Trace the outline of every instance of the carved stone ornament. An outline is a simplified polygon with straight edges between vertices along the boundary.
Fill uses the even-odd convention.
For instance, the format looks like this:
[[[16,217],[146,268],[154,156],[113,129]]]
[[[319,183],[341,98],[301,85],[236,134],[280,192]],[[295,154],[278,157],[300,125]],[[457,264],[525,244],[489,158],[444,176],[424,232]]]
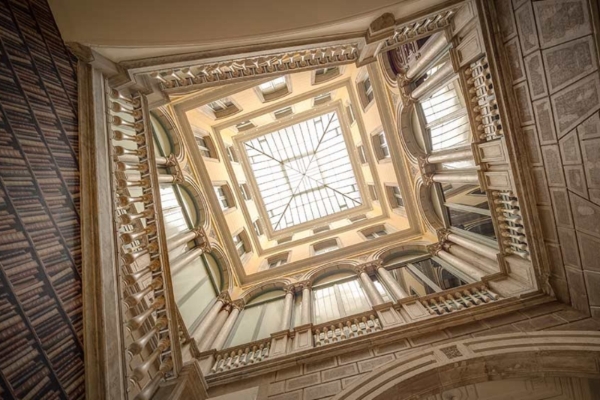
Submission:
[[[226,291],[224,291],[220,293],[217,298],[217,301],[220,301],[224,303],[227,303],[231,302],[231,298],[228,292]]]
[[[196,236],[196,240],[197,246],[205,253],[209,253],[212,249],[208,236],[203,228],[195,228],[194,232]]]
[[[310,289],[312,285],[312,283],[311,282],[307,280],[308,281],[297,282],[299,283],[294,284],[294,287],[299,288],[300,291],[305,289],[306,288]]]
[[[166,164],[164,164],[168,167],[173,167],[178,165],[178,161],[176,156],[173,152],[166,157]]]
[[[355,266],[352,268],[359,274],[360,274],[364,272],[367,273],[371,273],[375,271],[378,267],[382,265],[382,264],[381,260],[375,260],[366,263]]]
[[[358,60],[358,43],[347,43],[336,45],[304,49],[288,52],[244,58],[205,63],[199,62],[195,65],[173,69],[156,71],[150,74],[150,77],[156,80],[164,90],[186,87],[197,88],[232,82],[236,80],[271,76],[290,72],[294,72],[350,63]]]
[[[286,294],[291,293],[295,293],[295,288],[297,287],[293,284],[292,284],[284,287],[283,290]]]
[[[231,302],[231,306],[236,309],[241,310],[244,308],[245,304],[245,302],[241,299],[237,299]]]
[[[440,243],[444,243],[444,242],[448,241],[448,238],[451,232],[447,229],[443,228],[445,229],[438,229],[437,231],[437,235]]]
[[[439,252],[443,250],[441,243],[437,243],[427,246],[427,249],[432,256],[436,256]]]
[[[424,174],[426,175],[422,175],[422,178],[423,182],[426,186],[430,186],[434,183],[433,176],[435,174]]]

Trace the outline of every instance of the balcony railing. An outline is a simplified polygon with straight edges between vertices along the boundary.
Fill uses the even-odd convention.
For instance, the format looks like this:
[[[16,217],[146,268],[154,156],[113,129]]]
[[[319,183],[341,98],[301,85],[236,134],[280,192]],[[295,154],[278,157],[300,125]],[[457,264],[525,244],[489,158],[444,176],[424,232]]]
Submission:
[[[493,292],[484,285],[478,282],[474,284],[468,285],[438,293],[432,294],[419,299],[421,303],[431,315],[442,315],[452,313],[463,309],[476,307],[476,306],[492,302],[501,299],[499,295]]]
[[[337,320],[318,325],[313,328],[314,346],[320,346],[341,341],[360,336],[381,330],[382,326],[380,321],[376,314],[372,310],[368,312]]]
[[[257,363],[268,358],[271,344],[271,338],[261,340],[227,349],[219,352],[215,356],[215,363],[211,370],[211,373],[215,373],[229,370],[251,364]]]

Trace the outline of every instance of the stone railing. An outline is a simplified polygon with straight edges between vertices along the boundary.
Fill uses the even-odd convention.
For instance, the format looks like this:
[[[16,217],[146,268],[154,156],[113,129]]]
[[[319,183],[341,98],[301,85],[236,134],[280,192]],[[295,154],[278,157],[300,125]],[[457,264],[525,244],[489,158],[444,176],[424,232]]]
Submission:
[[[477,124],[476,127],[480,140],[485,141],[494,140],[500,138],[503,134],[496,96],[489,66],[487,59],[484,57],[479,60],[472,63],[465,71],[465,75],[468,89],[468,93]]]
[[[337,342],[360,336],[381,330],[382,326],[375,312],[369,310],[369,312],[358,314],[350,317],[329,322],[315,326],[312,329],[315,347]]]
[[[499,295],[493,292],[480,282],[467,285],[422,297],[419,299],[421,303],[431,315],[443,315],[458,311],[463,309],[475,307],[479,305],[489,303],[500,299]]]
[[[499,222],[498,226],[500,233],[499,241],[501,242],[506,252],[518,255],[524,259],[531,260],[529,248],[518,200],[511,191],[492,191],[494,205]]]
[[[108,88],[109,133],[112,140],[114,184],[115,227],[119,241],[117,274],[123,283],[120,290],[124,328],[121,333],[124,353],[128,357],[127,390],[129,399],[150,399],[164,379],[177,376],[182,364],[177,310],[174,302],[167,253],[167,245],[162,224],[159,185],[152,138],[145,100],[142,96],[130,96]]]
[[[225,371],[260,362],[268,358],[271,344],[271,338],[261,340],[223,350],[215,354],[215,361],[210,373],[216,373]]]

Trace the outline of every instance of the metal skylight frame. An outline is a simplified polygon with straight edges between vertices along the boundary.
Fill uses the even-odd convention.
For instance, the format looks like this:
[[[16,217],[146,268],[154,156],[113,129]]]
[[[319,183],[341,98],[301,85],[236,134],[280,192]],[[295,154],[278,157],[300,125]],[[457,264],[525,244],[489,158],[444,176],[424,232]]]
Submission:
[[[270,221],[269,231],[277,234],[287,229],[346,211],[362,208],[366,203],[360,187],[362,180],[356,178],[359,173],[349,149],[340,118],[339,107],[329,107],[318,114],[277,130],[243,141],[240,147],[244,148],[254,183],[260,193],[265,219]],[[338,164],[338,168],[331,168],[333,162]]]

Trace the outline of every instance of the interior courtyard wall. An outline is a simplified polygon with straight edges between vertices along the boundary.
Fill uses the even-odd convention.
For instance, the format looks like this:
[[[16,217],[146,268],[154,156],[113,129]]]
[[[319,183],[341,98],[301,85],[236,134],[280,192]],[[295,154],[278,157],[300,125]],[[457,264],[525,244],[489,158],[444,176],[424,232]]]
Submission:
[[[257,400],[323,400],[331,398],[349,385],[377,368],[406,356],[438,345],[451,343],[463,339],[511,333],[542,331],[600,331],[600,322],[564,304],[557,302],[550,302],[516,311],[470,321],[459,325],[447,327],[428,333],[409,336],[400,336],[383,344],[374,342],[370,348],[351,352],[346,351],[328,356],[321,355],[319,359],[305,359],[292,366],[259,376],[210,387],[208,393],[210,398],[221,400],[233,400],[239,398],[239,390],[255,391]]]
[[[559,299],[600,318],[600,200],[600,114],[600,75],[598,69],[598,9],[595,1],[577,0],[561,1],[557,0],[531,1],[496,0],[493,4],[498,16],[500,51],[506,59],[512,82],[506,83],[513,88],[515,104],[512,112],[518,113],[521,126],[519,130],[525,144],[524,152],[529,160],[536,193],[536,203],[550,262],[551,282]]]

